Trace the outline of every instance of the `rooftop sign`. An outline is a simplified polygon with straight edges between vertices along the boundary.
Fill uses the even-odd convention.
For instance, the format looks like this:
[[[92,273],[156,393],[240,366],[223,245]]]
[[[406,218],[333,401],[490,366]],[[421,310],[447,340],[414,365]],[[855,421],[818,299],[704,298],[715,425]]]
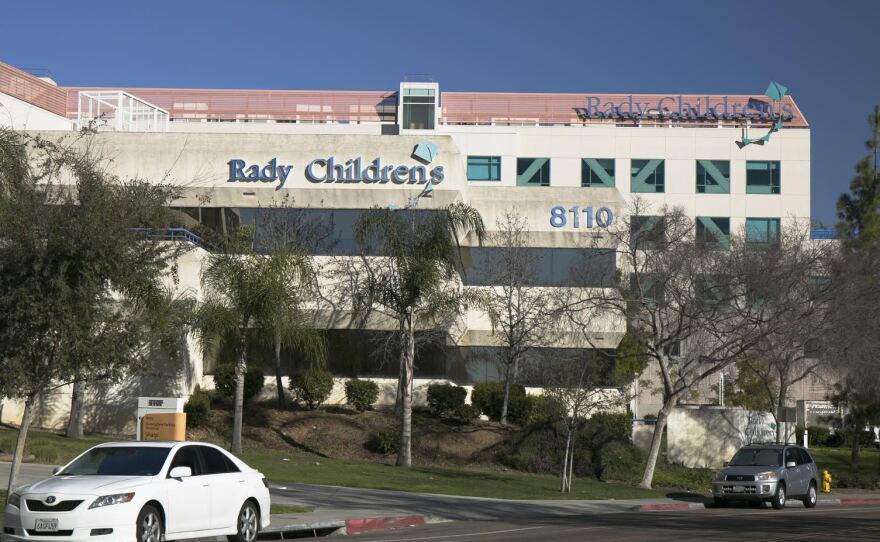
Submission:
[[[642,118],[684,120],[729,119],[751,119],[768,121],[780,117],[785,121],[791,121],[795,116],[790,103],[781,103],[780,111],[776,111],[773,103],[750,97],[745,103],[740,99],[734,100],[727,96],[686,97],[682,95],[665,96],[636,100],[632,94],[622,100],[615,101],[596,96],[587,96],[585,107],[573,108],[582,120],[609,118],[634,119]]]

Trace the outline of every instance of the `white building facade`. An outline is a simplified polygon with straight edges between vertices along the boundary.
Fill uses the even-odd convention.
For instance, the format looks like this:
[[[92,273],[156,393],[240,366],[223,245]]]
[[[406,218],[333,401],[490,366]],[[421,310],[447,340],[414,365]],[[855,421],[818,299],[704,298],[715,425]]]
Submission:
[[[193,234],[194,249],[179,261],[179,288],[200,292],[199,273],[210,246],[200,242],[199,231],[226,233],[248,222],[259,226],[274,215],[295,212],[326,227],[334,242],[315,248],[317,260],[356,255],[351,226],[361,211],[375,207],[402,206],[430,186],[432,197],[419,199],[419,209],[430,210],[461,200],[479,209],[490,235],[503,215],[514,210],[528,221],[530,243],[543,262],[533,286],[550,288],[570,285],[570,271],[593,240],[625,214],[634,196],[655,207],[678,206],[694,219],[698,234],[720,239],[742,231],[758,242],[772,240],[790,222],[810,223],[810,128],[791,96],[775,100],[766,96],[620,95],[442,92],[437,82],[407,81],[390,91],[292,91],[60,87],[0,63],[0,125],[62,136],[79,127],[98,131],[93,137],[120,177],[171,181],[185,187],[183,199],[175,203],[181,228]],[[490,356],[497,344],[486,316],[471,310],[460,329],[443,343],[421,351],[417,360],[417,385],[440,379],[466,385],[498,377]],[[387,380],[387,397],[393,395],[396,364],[369,355],[373,333],[386,333],[394,327],[378,323],[374,329],[352,329],[349,319],[326,313],[332,370],[341,377],[374,377]],[[205,357],[192,343],[190,365],[167,393],[187,395],[195,384],[211,385],[210,373],[225,353]],[[465,286],[486,287],[487,247],[465,238],[465,259],[471,270],[463,280]],[[596,326],[593,346],[613,351],[626,329],[620,321]],[[591,287],[609,287],[615,264],[614,257],[595,260],[601,269]],[[16,413],[7,406],[2,421],[15,421]],[[50,415],[43,424],[56,426],[61,419]],[[297,365],[293,354],[285,360],[290,371]],[[761,144],[743,144],[765,136]]]

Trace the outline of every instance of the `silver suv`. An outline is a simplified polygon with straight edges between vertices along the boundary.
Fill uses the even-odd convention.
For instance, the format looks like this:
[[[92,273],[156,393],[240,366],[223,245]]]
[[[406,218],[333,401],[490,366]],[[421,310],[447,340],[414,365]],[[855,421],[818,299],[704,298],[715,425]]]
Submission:
[[[800,446],[789,444],[751,444],[741,448],[724,468],[716,473],[712,485],[712,491],[716,506],[726,506],[729,500],[744,500],[762,503],[768,500],[775,509],[783,509],[788,498],[797,498],[803,501],[805,507],[810,508],[816,506],[818,482],[820,477],[818,468],[806,449]]]

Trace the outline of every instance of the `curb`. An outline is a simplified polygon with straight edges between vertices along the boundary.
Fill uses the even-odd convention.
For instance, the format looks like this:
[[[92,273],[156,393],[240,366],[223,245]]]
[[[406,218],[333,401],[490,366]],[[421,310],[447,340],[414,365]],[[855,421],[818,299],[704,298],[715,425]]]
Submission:
[[[351,519],[345,520],[345,534],[356,534],[381,530],[402,528],[422,525],[427,522],[426,517],[421,515],[409,515],[405,516],[391,516],[357,519]]]
[[[701,510],[706,508],[705,503],[659,503],[655,504],[646,504],[640,505],[635,508],[635,511],[644,512],[665,511]]]
[[[880,505],[880,498],[843,498],[841,499],[819,499],[818,504],[846,506],[871,505]]]

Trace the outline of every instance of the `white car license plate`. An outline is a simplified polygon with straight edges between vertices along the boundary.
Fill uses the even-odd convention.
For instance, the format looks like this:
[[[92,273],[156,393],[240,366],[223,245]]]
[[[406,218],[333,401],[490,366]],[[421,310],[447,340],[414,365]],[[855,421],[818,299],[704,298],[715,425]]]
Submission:
[[[53,532],[58,530],[58,519],[37,519],[35,525],[35,531],[40,532]]]
[[[733,492],[736,493],[744,493],[745,491],[745,486],[733,486]]]

